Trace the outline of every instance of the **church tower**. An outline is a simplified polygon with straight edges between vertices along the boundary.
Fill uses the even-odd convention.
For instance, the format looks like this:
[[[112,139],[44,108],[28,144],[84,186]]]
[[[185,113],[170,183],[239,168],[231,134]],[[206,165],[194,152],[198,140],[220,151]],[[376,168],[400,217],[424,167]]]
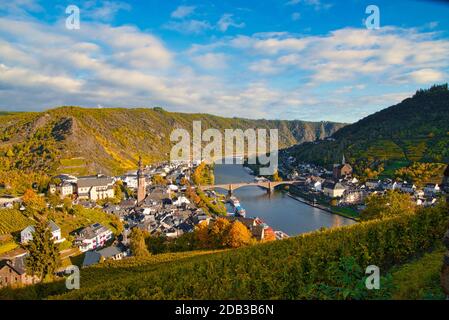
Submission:
[[[144,172],[144,168],[142,163],[142,159],[143,158],[139,157],[139,168],[137,172],[138,185],[137,190],[137,203],[140,204],[145,199],[146,195],[146,185]]]

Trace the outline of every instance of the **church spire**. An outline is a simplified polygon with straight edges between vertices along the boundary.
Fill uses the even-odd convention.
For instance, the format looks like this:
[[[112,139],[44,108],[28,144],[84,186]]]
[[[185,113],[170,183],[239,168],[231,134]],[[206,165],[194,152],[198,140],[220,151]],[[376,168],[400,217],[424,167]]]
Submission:
[[[342,165],[345,165],[346,163],[345,156],[343,153],[342,160]]]

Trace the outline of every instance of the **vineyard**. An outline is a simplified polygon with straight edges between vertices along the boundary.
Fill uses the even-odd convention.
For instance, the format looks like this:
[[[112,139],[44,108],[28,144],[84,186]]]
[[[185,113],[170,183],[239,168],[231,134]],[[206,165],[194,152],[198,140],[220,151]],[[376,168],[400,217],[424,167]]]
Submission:
[[[284,240],[210,254],[188,257],[192,253],[174,254],[170,256],[158,255],[151,257],[149,261],[129,260],[108,263],[81,270],[81,290],[66,292],[63,282],[24,290],[23,294],[33,294],[32,298],[85,299],[314,299],[323,298],[322,285],[338,287],[338,279],[333,272],[342,259],[348,258],[362,270],[373,264],[379,267],[383,274],[394,266],[403,264],[423,252],[434,248],[439,242],[448,226],[447,208],[438,207],[420,211],[414,214],[397,216],[380,220],[373,220],[346,227],[315,232]],[[20,299],[19,292],[12,292]],[[0,291],[0,297],[6,293]],[[364,298],[375,298],[370,295]],[[371,291],[367,294],[377,294]]]
[[[0,211],[0,235],[7,234],[15,232],[20,231],[31,224],[33,224],[33,221],[27,218],[18,211],[11,209],[4,209]]]

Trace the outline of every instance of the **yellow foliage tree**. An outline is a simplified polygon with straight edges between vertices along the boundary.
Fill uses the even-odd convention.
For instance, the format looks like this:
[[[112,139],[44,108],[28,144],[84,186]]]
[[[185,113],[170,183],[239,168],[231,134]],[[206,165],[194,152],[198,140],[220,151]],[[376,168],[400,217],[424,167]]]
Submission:
[[[250,232],[246,227],[245,225],[238,221],[234,221],[231,225],[225,237],[225,242],[228,247],[235,248],[241,247],[250,244],[252,241],[252,236]]]
[[[23,202],[28,212],[32,213],[37,212],[41,213],[45,208],[46,206],[45,200],[34,192],[32,189],[27,189],[24,194],[23,197]]]

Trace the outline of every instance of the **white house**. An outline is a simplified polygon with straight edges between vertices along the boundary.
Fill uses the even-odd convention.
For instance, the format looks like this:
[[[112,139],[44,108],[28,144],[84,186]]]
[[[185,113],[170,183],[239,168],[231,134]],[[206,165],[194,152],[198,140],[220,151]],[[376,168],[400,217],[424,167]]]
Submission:
[[[439,193],[441,190],[439,185],[437,184],[429,183],[431,184],[426,184],[426,187],[425,185],[424,190],[425,194],[427,194],[431,195]]]
[[[64,181],[66,182],[63,182],[59,185],[56,188],[57,191],[59,191],[61,199],[62,198],[63,198],[73,195],[73,194],[75,190],[75,186],[70,182]]]
[[[365,182],[365,186],[370,189],[374,189],[378,188],[380,184],[380,180],[370,179]]]
[[[48,223],[48,226],[52,234],[52,239],[57,243],[64,241],[64,239],[62,239],[60,227],[55,224],[51,219]],[[25,244],[33,240],[33,235],[35,231],[35,230],[34,226],[30,225],[21,231],[20,236],[21,234],[21,244]]]
[[[179,207],[180,206],[184,204],[190,204],[190,202],[186,197],[182,196],[179,197],[175,200],[173,201],[173,205],[175,205]]]
[[[124,176],[123,181],[126,185],[128,187],[133,189],[137,189],[138,185],[138,183],[137,174],[128,174]]]
[[[345,188],[341,183],[332,181],[325,181],[322,186],[323,190],[323,193],[327,196],[331,198],[335,198],[342,197],[346,189]]]
[[[81,252],[85,252],[90,250],[94,250],[103,247],[106,243],[108,241],[112,239],[113,235],[112,231],[98,223],[89,226],[85,228],[80,231],[78,236],[75,241],[75,243],[79,248]]]
[[[113,186],[114,182],[113,178],[102,175],[98,175],[96,176],[92,176],[80,177],[77,182],[77,194],[80,199],[86,199],[94,201],[101,200],[99,199],[113,198],[115,195],[114,187]]]
[[[401,191],[403,192],[410,193],[414,193],[415,189],[416,191],[416,186],[414,184],[410,183],[403,183],[401,187]]]

